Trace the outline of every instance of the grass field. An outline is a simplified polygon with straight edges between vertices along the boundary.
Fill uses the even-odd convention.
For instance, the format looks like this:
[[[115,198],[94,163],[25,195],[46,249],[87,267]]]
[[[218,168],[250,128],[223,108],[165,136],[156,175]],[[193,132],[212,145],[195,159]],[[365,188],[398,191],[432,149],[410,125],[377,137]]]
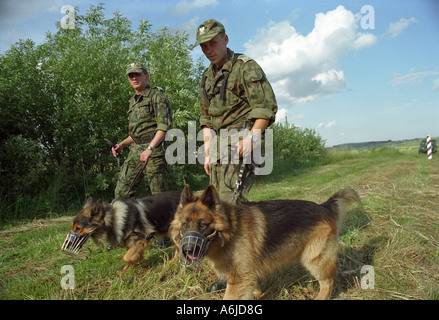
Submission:
[[[437,156],[428,161],[426,155],[417,155],[417,148],[410,145],[404,145],[399,147],[356,151],[335,151],[330,153],[326,164],[304,169],[285,168],[284,172],[259,179],[251,192],[251,201],[270,199],[300,199],[322,202],[341,188],[354,188],[362,198],[363,206],[348,215],[339,243],[339,277],[331,298],[348,300],[365,299],[439,299],[439,161]],[[174,247],[163,250],[152,249],[145,252],[145,260],[122,276],[115,274],[125,265],[122,260],[125,250],[121,248],[110,251],[97,247],[91,240],[78,256],[74,257],[60,253],[60,247],[69,229],[72,217],[63,217],[56,219],[42,220],[0,231],[0,299],[218,299],[222,299],[223,293],[207,293],[207,289],[216,279],[206,262],[196,269],[184,269],[170,262],[173,256]],[[294,266],[275,276],[272,280],[264,284],[265,291],[261,299],[267,300],[312,299],[318,292],[318,284],[301,266]],[[60,273],[63,265],[71,265],[74,269],[75,290],[62,290],[61,281],[66,274]],[[371,285],[371,272],[362,275],[361,268],[366,265],[373,266],[374,288],[362,289]]]

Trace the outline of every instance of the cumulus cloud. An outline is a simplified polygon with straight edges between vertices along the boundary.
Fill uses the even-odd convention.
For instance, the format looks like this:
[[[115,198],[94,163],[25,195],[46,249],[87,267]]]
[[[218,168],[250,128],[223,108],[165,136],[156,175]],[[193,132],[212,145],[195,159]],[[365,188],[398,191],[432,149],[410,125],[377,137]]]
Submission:
[[[210,6],[216,7],[219,3],[218,0],[196,0],[190,1],[182,0],[171,10],[171,14],[178,16],[183,16],[188,14],[194,10],[195,10],[199,9],[203,7]]]
[[[388,33],[391,38],[393,38],[401,34],[403,31],[405,29],[411,24],[417,21],[416,20],[414,17],[412,17],[408,19],[406,18],[402,18],[397,22],[389,24]]]
[[[350,50],[358,50],[375,44],[377,40],[375,35],[359,32],[359,16],[339,5],[335,10],[316,14],[313,31],[306,35],[302,35],[287,21],[282,21],[278,23],[270,22],[268,26],[258,31],[257,35],[245,44],[246,54],[255,59],[262,67],[270,80],[276,94],[279,103],[289,105],[297,103],[306,103],[322,97],[338,93],[346,87],[346,82],[343,71],[339,66],[340,57]]]

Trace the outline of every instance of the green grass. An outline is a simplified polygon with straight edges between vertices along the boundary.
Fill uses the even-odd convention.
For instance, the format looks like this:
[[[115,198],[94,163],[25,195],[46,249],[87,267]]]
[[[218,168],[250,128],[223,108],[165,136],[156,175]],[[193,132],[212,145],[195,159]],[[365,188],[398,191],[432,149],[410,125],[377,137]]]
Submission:
[[[400,148],[389,148],[355,151],[331,151],[326,161],[315,166],[309,163],[292,169],[284,162],[284,170],[265,177],[259,177],[250,194],[251,200],[276,199],[304,199],[321,203],[341,188],[355,188],[362,198],[363,206],[349,214],[340,236],[339,264],[341,268],[332,299],[439,299],[439,219],[437,213],[439,205],[439,162],[437,157],[429,161],[415,149],[404,146]],[[171,262],[175,248],[163,250],[150,249],[145,252],[145,260],[120,277],[116,272],[125,266],[122,260],[125,250],[121,248],[110,251],[97,247],[91,240],[77,257],[60,253],[60,247],[70,227],[71,217],[63,217],[58,219],[38,220],[26,225],[16,226],[0,232],[0,299],[88,299],[92,300],[119,299],[221,299],[223,293],[207,293],[207,289],[216,279],[207,263],[196,269],[185,269]],[[318,284],[301,266],[292,266],[265,284],[262,299],[284,300],[313,298],[318,292]],[[61,288],[61,267],[69,264],[75,269],[75,290],[65,290]],[[373,266],[375,273],[375,289],[363,290],[360,285],[362,275],[359,270],[365,265]]]

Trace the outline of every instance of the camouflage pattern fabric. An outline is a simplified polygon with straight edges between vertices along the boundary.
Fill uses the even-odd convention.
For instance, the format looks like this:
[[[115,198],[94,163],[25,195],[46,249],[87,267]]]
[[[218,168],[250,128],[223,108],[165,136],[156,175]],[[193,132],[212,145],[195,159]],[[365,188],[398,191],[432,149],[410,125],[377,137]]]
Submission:
[[[162,192],[167,191],[168,187],[167,182],[167,168],[165,158],[165,150],[161,147],[156,148],[151,156],[145,169],[133,186],[128,194],[128,191],[139,171],[143,169],[144,163],[140,163],[139,156],[147,148],[148,144],[137,144],[133,143],[130,147],[130,151],[126,160],[125,160],[120,172],[115,192],[115,198],[120,197],[133,197],[144,179],[148,184],[152,195]]]
[[[140,96],[133,95],[130,100],[128,114],[130,136],[134,139],[142,139],[149,138],[151,133],[153,133],[157,130],[167,131],[171,128],[172,116],[169,101],[162,88],[156,87],[151,88],[148,84],[146,88]]]
[[[236,62],[232,69],[232,63],[235,53],[227,48],[228,54],[227,60],[220,71],[215,73],[214,66],[212,63],[205,72],[205,88],[208,95],[212,99],[207,101],[203,93],[203,89],[200,84],[200,96],[199,100],[201,113],[200,122],[201,127],[205,126],[213,129],[217,131],[223,128],[233,128],[240,129],[244,128],[244,120],[252,122],[256,119],[270,119],[270,124],[274,122],[277,109],[277,102],[272,88],[260,66],[252,59],[244,55],[239,56]],[[225,94],[224,101],[220,99],[220,87],[227,72],[229,74]]]
[[[115,197],[134,196],[144,177],[147,182],[152,194],[156,194],[162,192],[167,191],[167,169],[165,157],[165,151],[162,145],[155,148],[144,171],[139,177],[128,194],[128,191],[134,180],[137,174],[143,167],[143,163],[139,165],[140,161],[140,154],[145,151],[155,134],[157,130],[167,131],[171,128],[172,118],[172,114],[169,101],[162,88],[147,86],[141,95],[131,97],[128,113],[129,127],[130,136],[136,141],[130,147],[130,151],[121,169],[115,191]]]
[[[257,119],[268,119],[270,124],[274,122],[277,109],[277,102],[272,88],[260,66],[253,60],[245,55],[241,55],[235,59],[235,53],[227,48],[228,55],[227,60],[220,71],[215,72],[215,68],[212,63],[204,74],[205,79],[201,81],[199,99],[201,116],[200,121],[200,126],[214,129],[219,134],[221,129],[234,129],[241,130]],[[238,176],[240,164],[229,164],[211,163],[210,180],[223,198],[231,200]],[[247,165],[242,185],[236,200],[237,203],[247,202],[247,197],[255,178],[254,174]],[[226,89],[221,90],[223,79],[228,74]],[[217,151],[222,153],[218,144]],[[217,159],[222,157],[222,154],[218,154]],[[229,155],[231,154],[229,143]],[[220,96],[222,90],[224,95]]]

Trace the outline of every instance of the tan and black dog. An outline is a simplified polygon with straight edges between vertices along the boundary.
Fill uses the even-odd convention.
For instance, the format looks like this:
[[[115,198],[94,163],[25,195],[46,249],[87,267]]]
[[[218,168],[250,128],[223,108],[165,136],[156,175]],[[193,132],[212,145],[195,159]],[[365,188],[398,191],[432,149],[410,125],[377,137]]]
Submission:
[[[72,230],[68,235],[62,247],[63,251],[78,253],[86,241],[90,237],[97,243],[102,245],[109,244],[113,247],[126,247],[127,251],[123,259],[127,263],[121,272],[127,271],[130,266],[139,262],[143,259],[143,254],[150,241],[157,236],[164,236],[168,233],[171,221],[173,220],[176,209],[180,199],[181,191],[170,191],[155,195],[138,198],[118,198],[114,200],[110,204],[99,200],[95,202],[90,197],[81,210],[74,219],[72,225]]]
[[[208,186],[199,198],[193,195],[188,185],[182,191],[180,203],[171,226],[171,234],[179,252],[180,263],[185,266],[201,259],[205,255],[219,279],[228,281],[224,299],[254,299],[254,291],[258,291],[260,283],[281,268],[299,262],[319,281],[320,291],[316,299],[329,299],[332,290],[337,264],[338,236],[338,226],[346,213],[356,205],[361,203],[359,196],[353,189],[340,190],[324,203],[320,205],[312,202],[299,200],[274,200],[235,205],[220,200],[217,192],[212,185]]]

